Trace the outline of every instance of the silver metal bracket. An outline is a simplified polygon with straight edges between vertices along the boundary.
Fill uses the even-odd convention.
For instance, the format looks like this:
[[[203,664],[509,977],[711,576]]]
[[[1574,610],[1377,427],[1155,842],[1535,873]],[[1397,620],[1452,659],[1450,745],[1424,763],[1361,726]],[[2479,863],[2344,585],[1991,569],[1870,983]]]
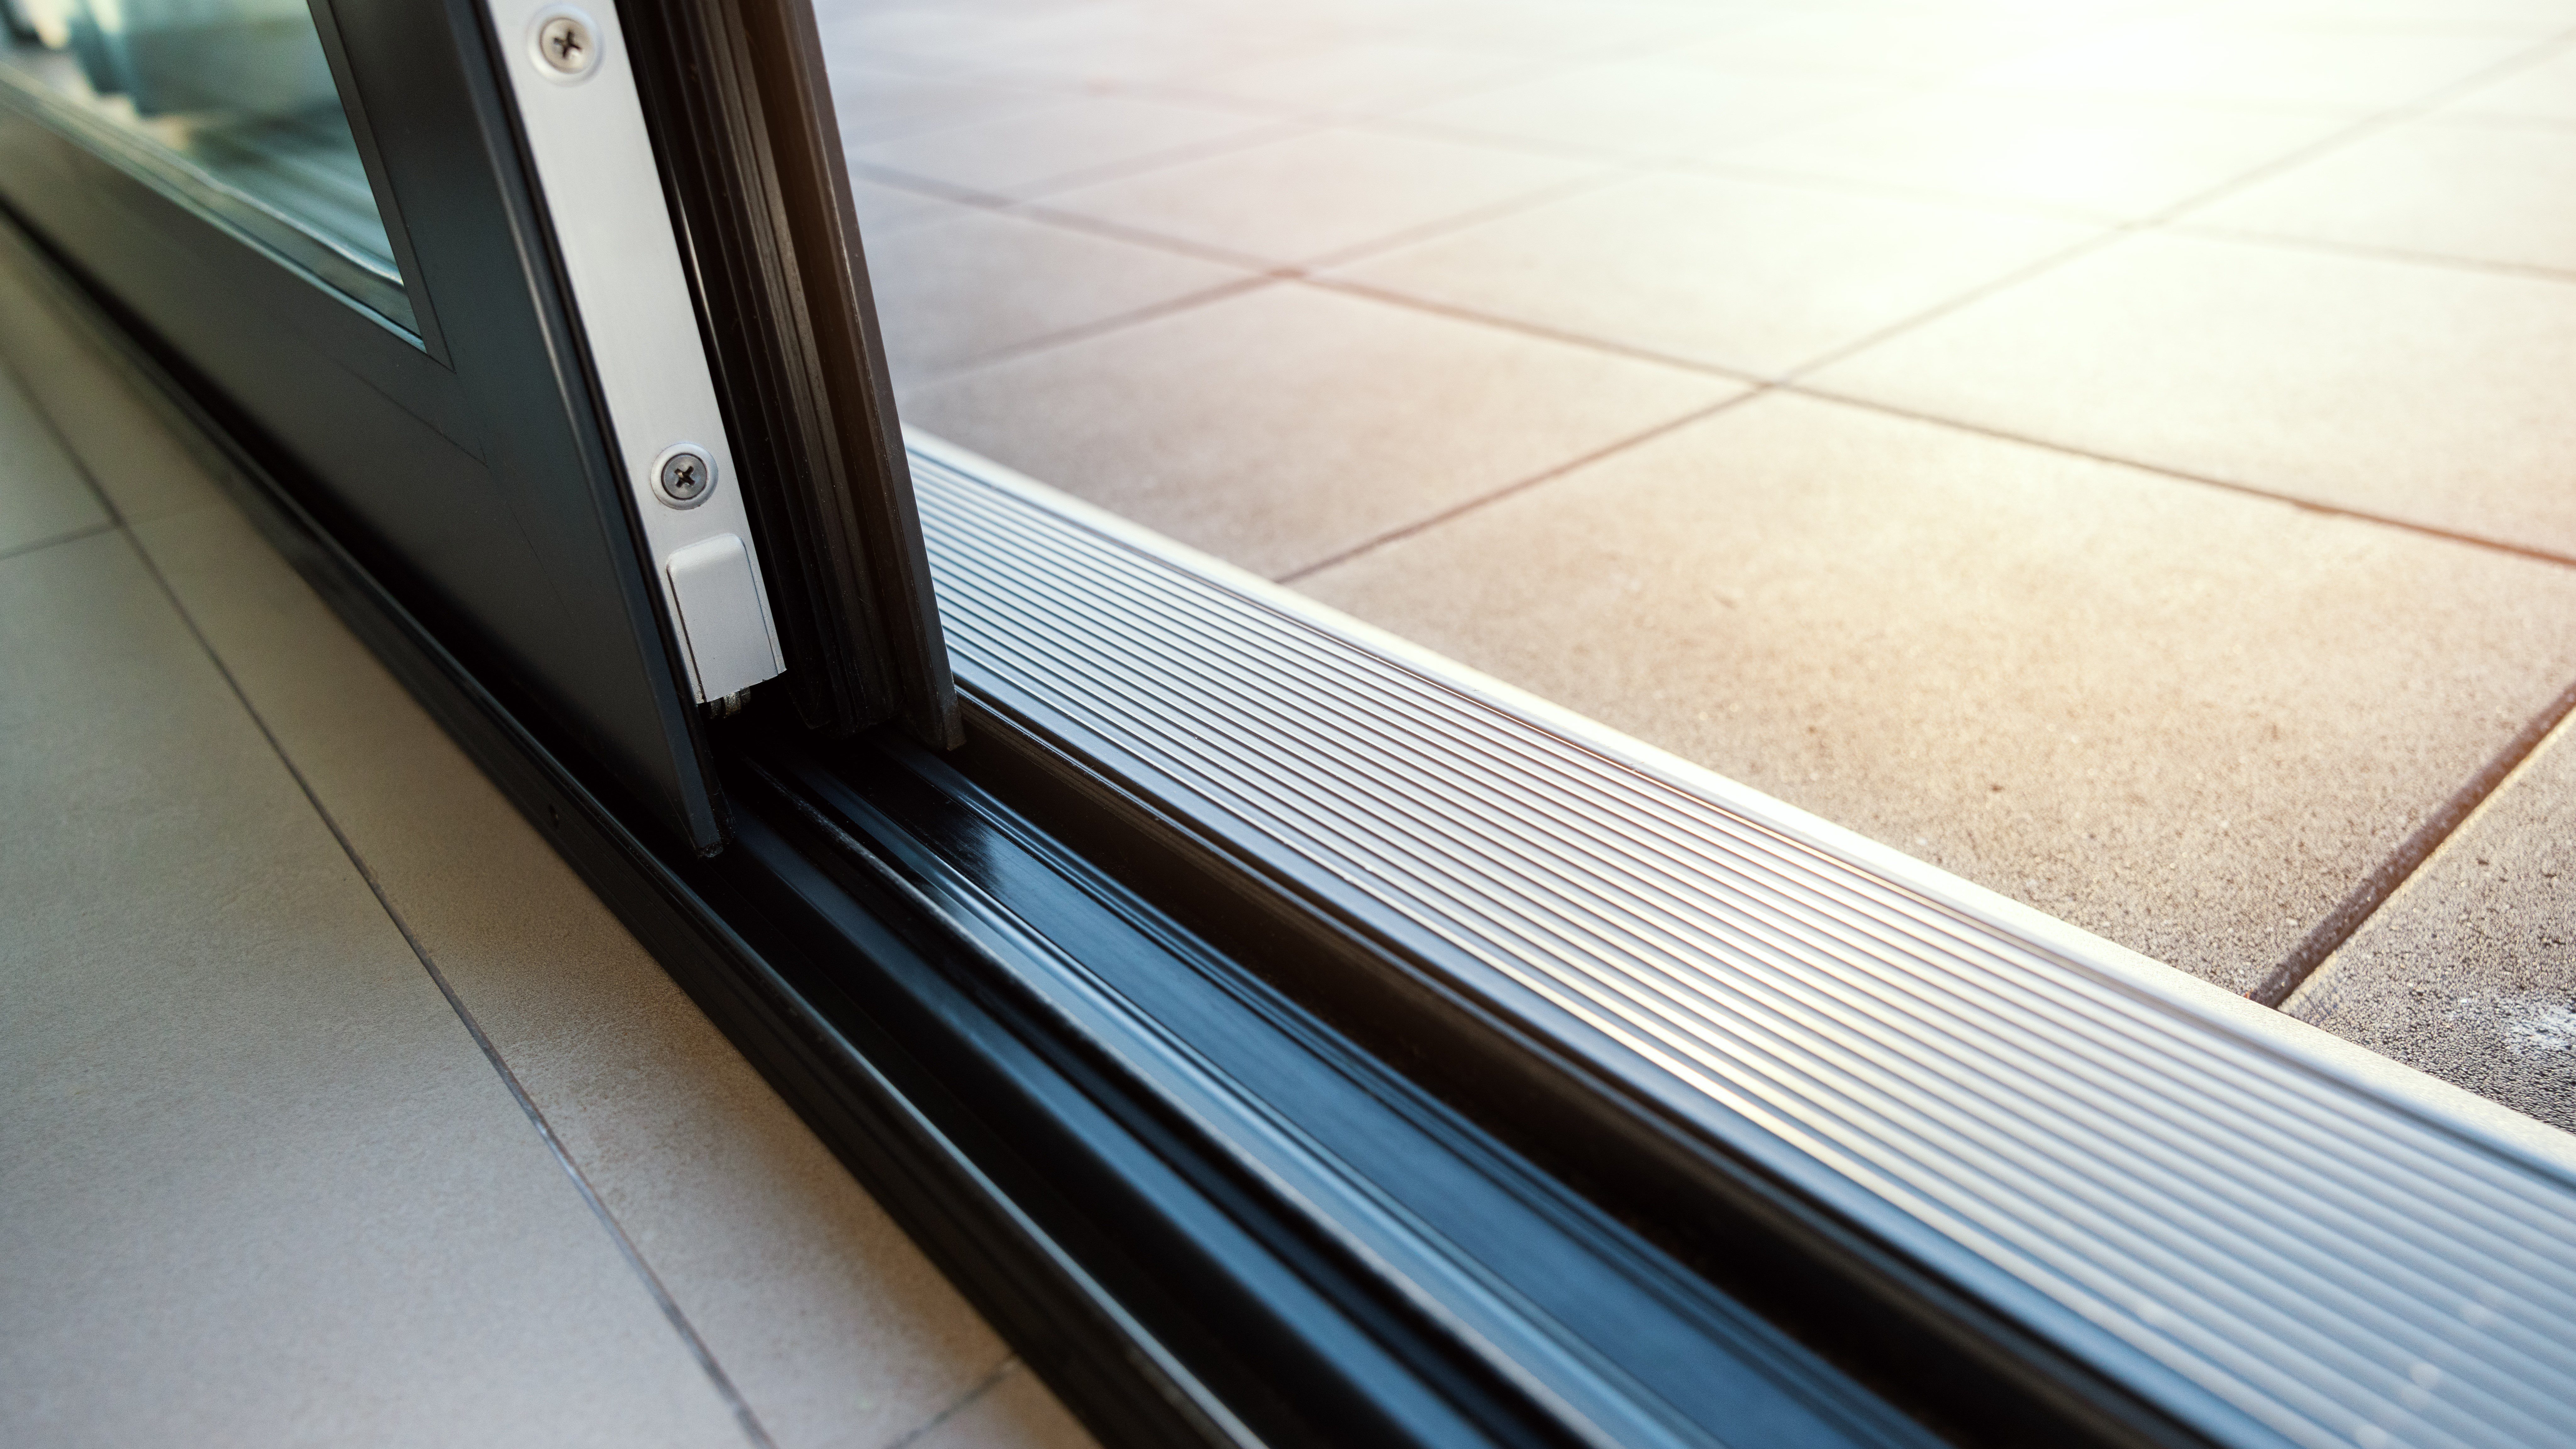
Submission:
[[[487,0],[521,119],[617,442],[619,465],[633,491],[659,586],[685,650],[697,703],[723,699],[784,671],[784,661],[667,205],[614,5],[585,8],[536,0]]]

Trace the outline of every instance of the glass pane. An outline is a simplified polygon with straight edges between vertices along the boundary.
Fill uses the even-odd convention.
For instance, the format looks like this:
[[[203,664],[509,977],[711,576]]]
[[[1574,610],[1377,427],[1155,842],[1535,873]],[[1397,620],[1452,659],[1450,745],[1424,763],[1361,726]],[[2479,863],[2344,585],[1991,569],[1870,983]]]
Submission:
[[[306,0],[7,0],[15,38],[0,74],[8,98],[41,107],[52,120],[178,199],[224,222],[402,326],[417,330],[384,222]]]

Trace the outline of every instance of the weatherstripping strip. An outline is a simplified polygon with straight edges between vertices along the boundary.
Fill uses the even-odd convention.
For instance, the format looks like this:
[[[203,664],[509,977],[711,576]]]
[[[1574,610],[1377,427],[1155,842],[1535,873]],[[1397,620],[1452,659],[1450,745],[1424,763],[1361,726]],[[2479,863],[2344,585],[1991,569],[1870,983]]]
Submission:
[[[1447,946],[1460,985],[1568,1046],[1734,1151],[1753,1158],[2151,1400],[2226,1443],[2538,1447],[2576,1442],[2576,1143],[1361,626],[927,437],[912,436],[916,485],[961,683],[1039,699]]]

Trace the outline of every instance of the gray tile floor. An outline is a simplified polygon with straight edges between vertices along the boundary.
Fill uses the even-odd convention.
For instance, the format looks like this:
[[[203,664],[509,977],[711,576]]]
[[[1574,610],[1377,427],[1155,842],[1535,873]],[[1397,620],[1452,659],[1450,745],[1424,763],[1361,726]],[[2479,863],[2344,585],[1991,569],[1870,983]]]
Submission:
[[[1324,0],[1286,8],[1209,0],[825,0],[822,16],[907,421],[2211,980],[2250,988],[2576,679],[2576,0]],[[2292,1010],[2561,1126],[2576,1127],[2576,953],[2545,837],[2565,828],[2565,745],[2553,744],[2315,976]]]
[[[0,1223],[0,1443],[36,1445],[717,1445],[1073,1449],[1089,1440],[631,938],[222,496],[161,418],[13,279],[0,281],[0,800]]]

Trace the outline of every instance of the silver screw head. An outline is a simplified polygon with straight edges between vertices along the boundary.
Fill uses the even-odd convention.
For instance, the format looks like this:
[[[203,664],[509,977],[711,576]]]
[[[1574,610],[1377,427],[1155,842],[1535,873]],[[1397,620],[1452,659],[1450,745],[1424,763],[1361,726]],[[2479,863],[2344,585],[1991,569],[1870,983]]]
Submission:
[[[536,50],[542,63],[562,78],[576,78],[587,74],[596,64],[598,56],[597,36],[587,18],[576,13],[556,12],[541,20],[535,36]]]
[[[659,490],[671,501],[682,506],[694,505],[705,497],[714,480],[714,469],[711,461],[701,453],[686,447],[672,450],[660,463],[658,477]]]

